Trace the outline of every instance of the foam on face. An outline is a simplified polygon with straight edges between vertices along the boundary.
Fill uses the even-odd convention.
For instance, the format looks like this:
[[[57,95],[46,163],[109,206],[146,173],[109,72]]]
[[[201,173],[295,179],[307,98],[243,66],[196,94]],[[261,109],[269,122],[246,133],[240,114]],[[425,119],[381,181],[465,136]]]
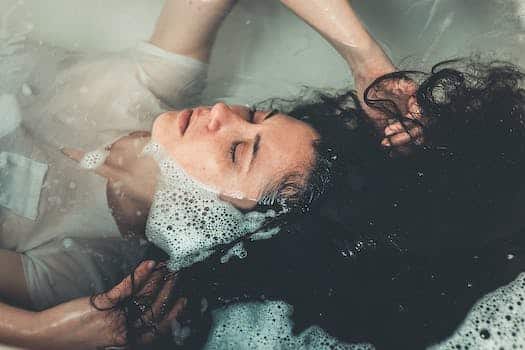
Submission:
[[[157,162],[160,170],[159,179],[146,226],[146,238],[169,255],[168,267],[172,270],[178,270],[205,259],[217,250],[219,246],[231,243],[251,233],[256,232],[269,217],[275,216],[275,212],[271,211],[264,213],[257,212],[243,213],[230,204],[219,199],[219,193],[189,177],[184,171],[163,149],[159,144],[152,142],[144,148],[143,153],[154,158]],[[245,252],[238,246],[229,253],[244,256]]]
[[[293,312],[293,307],[283,302],[275,301],[236,304],[213,312],[213,323],[208,342],[203,349],[208,350],[231,349],[285,349],[338,350],[373,350],[374,346],[367,344],[349,344],[341,342],[329,335],[318,327],[311,327],[297,335],[292,334],[293,324],[290,317]]]
[[[521,273],[511,284],[502,287],[480,299],[471,310],[462,324],[449,339],[430,348],[430,350],[460,350],[505,349],[525,349],[525,273]]]

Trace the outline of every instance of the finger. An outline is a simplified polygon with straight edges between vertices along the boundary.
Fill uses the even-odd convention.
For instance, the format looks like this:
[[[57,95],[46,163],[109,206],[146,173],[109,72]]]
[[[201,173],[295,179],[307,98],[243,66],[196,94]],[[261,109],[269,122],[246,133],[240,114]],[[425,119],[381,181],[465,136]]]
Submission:
[[[177,301],[169,312],[166,316],[159,324],[159,328],[160,332],[165,332],[165,331],[170,329],[171,327],[171,322],[176,319],[186,306],[187,304],[187,299],[185,298],[181,298],[177,300]]]
[[[180,298],[174,305],[166,317],[162,321],[157,323],[157,328],[158,333],[153,332],[151,331],[143,334],[140,339],[140,344],[148,344],[152,342],[159,334],[164,334],[171,330],[171,324],[172,320],[176,319],[177,317],[187,304],[187,298]]]
[[[405,126],[400,123],[401,122],[397,122],[387,126],[384,130],[384,134],[388,137],[401,132],[405,132],[406,130]]]
[[[382,145],[387,146],[398,146],[407,144],[413,142],[420,143],[422,140],[422,135],[423,135],[421,127],[415,127],[407,132],[407,131],[392,135],[382,141]]]
[[[61,151],[62,153],[71,159],[75,161],[80,162],[83,158],[85,154],[86,153],[82,150],[70,148],[62,148]]]
[[[174,274],[166,268],[166,262],[163,261],[156,264],[154,269],[138,294],[143,294],[152,293],[152,287],[159,287],[163,279],[167,280],[166,276],[171,276],[169,275]]]
[[[129,275],[125,278],[116,286],[105,294],[110,301],[116,301],[128,297],[132,294],[134,287],[139,287],[146,281],[148,277],[151,273],[155,265],[154,261],[149,260],[143,262],[135,269],[133,273]]]
[[[122,177],[122,173],[118,171],[115,167],[110,166],[104,163],[92,170],[97,174],[105,178],[112,180],[116,180]],[[79,163],[82,161],[86,154],[86,152],[82,150],[70,148],[62,148],[61,151],[62,153],[71,159]]]
[[[168,302],[171,296],[172,296],[172,292],[176,282],[176,276],[171,276],[164,284],[157,297],[152,307],[153,313],[156,315],[162,315],[166,314],[168,307]]]

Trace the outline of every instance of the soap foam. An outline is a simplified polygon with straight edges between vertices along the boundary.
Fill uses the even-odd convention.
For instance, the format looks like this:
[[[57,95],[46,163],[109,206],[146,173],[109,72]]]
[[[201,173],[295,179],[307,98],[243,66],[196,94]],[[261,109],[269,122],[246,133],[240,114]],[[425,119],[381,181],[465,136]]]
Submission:
[[[259,230],[267,219],[276,215],[274,211],[263,213],[257,212],[243,213],[232,205],[219,199],[219,193],[189,177],[184,171],[163,149],[159,144],[151,142],[144,149],[143,154],[153,157],[158,163],[160,170],[160,174],[146,226],[146,236],[150,242],[156,245],[169,255],[168,268],[172,270],[178,270],[205,259],[214,253],[221,246],[229,244]],[[242,257],[246,256],[246,252],[241,245],[237,245],[222,259],[225,263],[233,254]]]
[[[511,283],[498,289],[479,300],[471,310],[462,324],[449,339],[430,348],[430,350],[455,350],[512,349],[525,349],[525,273],[522,273]]]
[[[79,165],[83,168],[89,170],[94,170],[98,168],[104,164],[106,160],[110,153],[110,151],[106,148],[105,148],[85,153],[84,157],[80,160]]]
[[[329,335],[319,327],[311,327],[297,335],[292,334],[293,323],[290,317],[293,312],[293,307],[281,301],[258,302],[246,303],[232,305],[222,309],[214,310],[213,315],[214,320],[208,342],[204,348],[206,350],[233,349],[246,349],[261,350],[270,349],[293,350],[297,349],[308,350],[373,350],[374,346],[367,344],[349,344],[341,342]]]

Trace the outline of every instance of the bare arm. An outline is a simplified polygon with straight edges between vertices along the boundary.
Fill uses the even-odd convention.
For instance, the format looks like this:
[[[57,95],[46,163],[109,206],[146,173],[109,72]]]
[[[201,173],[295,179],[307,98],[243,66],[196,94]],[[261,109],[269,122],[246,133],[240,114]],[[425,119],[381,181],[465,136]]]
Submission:
[[[154,44],[168,51],[184,55],[206,62],[209,60],[210,51],[214,41],[216,33],[222,21],[234,5],[237,0],[166,0],[163,8],[150,41]]]
[[[326,38],[343,57],[348,63],[354,77],[357,91],[361,97],[364,90],[375,78],[395,70],[395,67],[376,40],[370,35],[352,8],[348,0],[282,0],[280,1]]]
[[[88,297],[81,298],[70,301],[40,312],[31,312],[0,303],[0,344],[4,344],[29,349],[49,349],[60,350],[64,349],[93,350],[108,347],[123,348],[127,342],[126,321],[123,314],[111,310],[117,301],[122,300],[132,294],[134,290],[138,291],[138,299],[144,293],[151,293],[153,289],[159,292],[151,305],[153,313],[146,315],[146,322],[156,323],[160,333],[165,333],[170,331],[171,320],[175,319],[185,305],[186,300],[181,298],[169,304],[168,308],[163,312],[170,294],[175,284],[175,279],[171,277],[165,280],[149,261],[139,265],[135,271],[134,279],[129,276],[109,291],[94,298],[95,308]],[[141,345],[148,345],[154,340],[155,334],[147,333],[139,341]]]
[[[366,29],[352,8],[349,0],[281,0],[282,3],[288,7],[329,41],[348,63],[353,75],[358,96],[364,109],[371,120],[383,137],[381,144],[386,147],[395,146],[403,146],[412,141],[423,142],[422,129],[418,124],[411,124],[408,129],[399,122],[390,123],[387,116],[378,111],[368,107],[364,102],[363,96],[366,89],[374,80],[383,75],[396,71],[396,68],[379,44]],[[414,95],[417,88],[413,81],[400,79],[388,83],[382,92],[385,98],[396,100],[400,108],[408,119],[422,119]]]
[[[5,344],[17,346],[26,346],[30,345],[30,339],[34,339],[36,336],[35,327],[32,326],[37,313],[13,307],[3,303],[0,303],[0,344]]]

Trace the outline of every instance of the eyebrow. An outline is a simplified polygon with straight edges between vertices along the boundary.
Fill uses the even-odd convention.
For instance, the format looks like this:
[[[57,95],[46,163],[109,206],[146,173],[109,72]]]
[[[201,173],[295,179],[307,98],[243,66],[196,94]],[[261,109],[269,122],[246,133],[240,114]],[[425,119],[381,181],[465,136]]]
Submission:
[[[253,163],[255,162],[260,146],[261,139],[261,135],[259,133],[255,136],[255,140],[252,149],[252,156],[248,167],[248,171],[250,171]],[[279,113],[279,111],[275,109],[274,109],[266,115],[263,119],[262,121],[264,121]]]

